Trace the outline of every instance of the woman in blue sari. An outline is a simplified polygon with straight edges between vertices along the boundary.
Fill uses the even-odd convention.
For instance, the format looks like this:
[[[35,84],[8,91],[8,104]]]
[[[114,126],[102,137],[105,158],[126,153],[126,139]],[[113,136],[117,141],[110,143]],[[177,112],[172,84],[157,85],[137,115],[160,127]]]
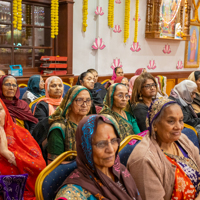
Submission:
[[[44,85],[44,81],[42,77],[39,75],[34,75],[29,78],[27,91],[25,92],[22,98],[22,100],[26,101],[29,104],[36,99],[40,97],[45,95]]]

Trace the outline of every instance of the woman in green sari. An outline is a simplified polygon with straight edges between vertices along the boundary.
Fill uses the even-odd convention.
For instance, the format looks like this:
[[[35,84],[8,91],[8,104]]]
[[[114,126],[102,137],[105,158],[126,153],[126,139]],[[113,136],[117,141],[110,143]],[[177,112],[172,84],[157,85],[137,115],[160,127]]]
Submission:
[[[76,149],[75,138],[75,134],[78,124],[89,112],[92,104],[91,95],[88,89],[82,86],[73,86],[66,94],[63,100],[60,105],[56,110],[53,115],[52,114],[49,118],[49,123],[51,124],[48,135],[48,144],[47,148],[48,154],[48,161],[50,162],[56,158],[59,155],[65,151],[77,150]]]
[[[125,109],[129,103],[129,99],[130,97],[128,93],[128,90],[125,85],[120,83],[115,83],[117,84],[112,84],[109,88],[104,100],[104,106],[100,113],[101,114],[107,114],[113,116],[118,123],[119,124],[121,141],[122,140],[129,135],[137,134],[141,132],[138,126],[135,118],[127,111],[125,111]]]

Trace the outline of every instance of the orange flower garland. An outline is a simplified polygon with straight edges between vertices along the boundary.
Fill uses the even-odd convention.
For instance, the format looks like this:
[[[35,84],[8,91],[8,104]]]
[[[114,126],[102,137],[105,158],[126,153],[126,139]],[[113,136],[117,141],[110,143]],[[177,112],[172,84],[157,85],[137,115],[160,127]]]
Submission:
[[[82,21],[83,28],[83,32],[86,32],[86,29],[88,25],[87,24],[88,7],[88,0],[83,0],[83,9],[82,7],[83,13],[83,23]]]
[[[114,0],[109,0],[108,9],[108,26],[111,28],[115,27],[114,26]]]
[[[139,10],[139,0],[136,0],[136,7],[135,20],[135,31],[134,42],[137,43],[138,28],[138,24]]]
[[[125,11],[124,26],[124,43],[126,43],[126,42],[129,37],[129,28],[130,14],[130,0],[125,0]]]

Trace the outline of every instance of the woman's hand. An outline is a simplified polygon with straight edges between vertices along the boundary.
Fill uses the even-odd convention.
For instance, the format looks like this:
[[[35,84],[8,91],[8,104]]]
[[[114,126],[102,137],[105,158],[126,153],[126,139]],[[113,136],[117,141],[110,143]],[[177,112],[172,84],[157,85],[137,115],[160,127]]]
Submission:
[[[6,136],[6,134],[3,127],[0,127],[0,154],[6,158],[7,158],[8,152],[9,151],[8,148],[8,144]]]

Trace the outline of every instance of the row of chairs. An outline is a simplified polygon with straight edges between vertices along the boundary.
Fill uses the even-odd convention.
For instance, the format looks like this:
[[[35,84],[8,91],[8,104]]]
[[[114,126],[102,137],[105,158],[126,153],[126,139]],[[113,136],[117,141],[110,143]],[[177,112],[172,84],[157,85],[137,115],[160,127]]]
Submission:
[[[65,152],[59,156],[44,169],[39,175],[36,181],[35,191],[36,197],[37,200],[52,200],[54,199],[56,194],[55,191],[57,191],[59,187],[63,182],[77,166],[75,160],[70,163],[66,164],[61,164],[65,159],[71,156],[77,156],[77,155],[76,151],[69,151]],[[136,146],[142,139],[142,137],[137,135],[131,135],[127,137],[120,143],[119,154],[121,163],[126,166],[129,157],[131,153]],[[186,124],[185,123],[182,133],[186,134],[191,141],[199,148],[199,145],[196,130],[192,127]],[[132,140],[136,140],[136,142],[133,146],[128,143]]]

